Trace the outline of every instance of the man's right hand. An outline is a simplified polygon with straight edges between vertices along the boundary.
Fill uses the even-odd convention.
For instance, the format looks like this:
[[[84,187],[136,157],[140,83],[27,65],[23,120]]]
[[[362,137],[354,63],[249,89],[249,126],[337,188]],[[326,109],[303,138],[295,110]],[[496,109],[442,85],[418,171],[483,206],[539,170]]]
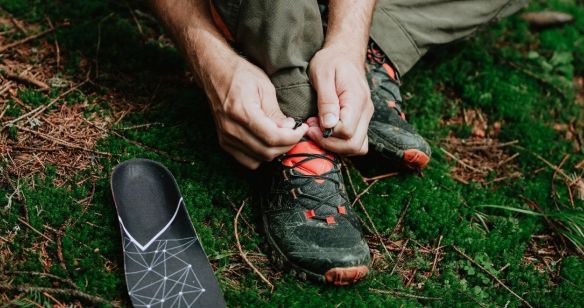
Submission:
[[[245,166],[251,169],[257,169],[262,162],[272,160],[278,156],[285,153],[298,143],[308,130],[308,124],[303,124],[294,130],[295,123],[294,119],[286,117],[281,111],[277,101],[275,89],[268,76],[256,66],[236,55],[229,60],[225,60],[219,65],[211,65],[215,68],[206,69],[208,78],[204,83],[205,92],[209,98],[216,125],[220,146]]]

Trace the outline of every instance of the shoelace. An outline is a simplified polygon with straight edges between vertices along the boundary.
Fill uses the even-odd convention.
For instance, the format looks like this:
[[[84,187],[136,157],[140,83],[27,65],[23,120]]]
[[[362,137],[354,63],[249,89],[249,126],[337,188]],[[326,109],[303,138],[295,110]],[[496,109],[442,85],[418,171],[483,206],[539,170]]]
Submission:
[[[367,49],[367,58],[370,62],[375,63],[382,65],[389,65],[389,61],[386,55],[383,53],[375,42],[371,41]],[[388,106],[396,111],[398,116],[403,120],[405,120],[405,113],[401,109],[400,103],[396,98],[392,105]],[[387,76],[390,81],[398,86],[399,86],[399,75],[396,70],[393,70],[396,75],[396,79],[392,78],[387,72]],[[389,89],[381,85],[381,89],[385,91],[390,95],[395,98],[394,93]]]
[[[347,199],[342,193],[340,196],[343,201],[339,204],[334,204],[329,202],[339,194],[333,193],[324,197],[318,197],[300,190],[315,180],[320,180],[333,182],[338,189],[342,185],[333,175],[341,173],[340,169],[332,168],[331,170],[319,175],[306,175],[298,172],[292,173],[293,172],[287,173],[291,180],[295,178],[303,179],[305,180],[292,190],[296,198],[302,197],[310,199],[317,202],[318,206],[311,208],[307,208],[305,214],[307,218],[325,221],[330,224],[335,222],[333,216],[324,216],[316,215],[316,210],[326,205],[335,208],[339,214],[346,214],[346,208],[341,204],[349,204]],[[289,166],[282,164],[285,171],[294,169],[311,160],[318,159],[325,159],[335,165],[335,161],[325,154],[302,153],[292,154],[285,153],[279,158],[280,162],[288,158],[297,157],[303,157],[305,158]]]

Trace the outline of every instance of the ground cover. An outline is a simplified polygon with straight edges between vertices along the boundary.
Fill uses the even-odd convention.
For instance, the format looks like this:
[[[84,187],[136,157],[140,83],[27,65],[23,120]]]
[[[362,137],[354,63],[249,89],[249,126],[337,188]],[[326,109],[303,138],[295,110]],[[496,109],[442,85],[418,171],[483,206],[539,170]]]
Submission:
[[[230,306],[553,306],[574,307],[582,305],[584,273],[582,226],[584,185],[581,180],[584,166],[584,7],[575,0],[534,1],[527,10],[555,9],[574,15],[574,22],[560,27],[536,29],[517,16],[506,19],[470,39],[432,52],[403,80],[409,118],[432,143],[434,159],[423,175],[406,175],[372,178],[388,170],[364,170],[362,161],[346,161],[355,205],[366,227],[374,258],[370,278],[354,287],[336,288],[317,285],[274,270],[263,252],[257,211],[251,201],[253,176],[220,150],[204,95],[193,85],[182,59],[141,1],[76,1],[0,0],[0,267],[0,302],[10,305],[127,305],[119,231],[109,189],[110,169],[122,160],[137,157],[157,159],[167,165],[177,178],[195,227],[213,264]],[[244,206],[238,222],[239,239],[245,254],[274,287],[270,288],[241,258],[234,234],[234,220],[239,207]]]

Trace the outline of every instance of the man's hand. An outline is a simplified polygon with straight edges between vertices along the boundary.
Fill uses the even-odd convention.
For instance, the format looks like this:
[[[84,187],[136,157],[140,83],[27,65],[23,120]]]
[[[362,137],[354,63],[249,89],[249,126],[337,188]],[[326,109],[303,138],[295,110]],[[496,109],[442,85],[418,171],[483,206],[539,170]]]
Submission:
[[[286,117],[281,111],[277,102],[275,89],[268,77],[259,68],[239,57],[226,66],[224,61],[222,67],[217,67],[213,74],[209,76],[212,86],[204,87],[210,100],[221,147],[248,168],[255,169],[264,161],[270,161],[291,149],[304,136],[308,129],[306,123],[295,129],[295,123],[294,119]]]
[[[274,87],[266,75],[258,68],[235,53],[211,19],[209,1],[175,0],[154,0],[151,4],[160,19],[172,33],[175,41],[186,57],[193,70],[195,78],[202,87],[209,98],[218,133],[219,142],[222,147],[248,168],[255,169],[264,161],[269,161],[286,152],[304,136],[308,129],[306,123],[294,130],[294,120],[283,115],[277,102]]]
[[[374,0],[351,1],[347,0],[330,0],[328,26],[324,46],[312,59],[309,66],[309,77],[317,93],[319,117],[308,120],[309,128],[308,136],[323,147],[333,152],[345,155],[365,155],[368,150],[367,130],[374,110],[366,77],[364,63],[372,15],[375,4]],[[322,130],[334,128],[331,138],[324,138]]]
[[[341,48],[325,47],[315,54],[310,63],[309,72],[311,81],[317,93],[319,117],[307,120],[310,127],[308,136],[325,148],[336,153],[344,155],[365,155],[368,150],[367,130],[374,109],[370,96],[370,90],[365,75],[363,60],[358,56],[354,56],[345,52]],[[324,139],[322,129],[334,128],[332,136]]]

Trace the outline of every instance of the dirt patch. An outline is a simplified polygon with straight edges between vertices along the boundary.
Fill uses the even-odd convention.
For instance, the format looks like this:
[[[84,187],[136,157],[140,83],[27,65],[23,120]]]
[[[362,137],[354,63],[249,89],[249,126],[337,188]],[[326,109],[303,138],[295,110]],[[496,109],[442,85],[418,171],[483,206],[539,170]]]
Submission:
[[[516,144],[517,141],[502,142],[497,137],[502,127],[502,122],[495,122],[489,125],[487,116],[481,111],[477,109],[468,109],[462,111],[461,115],[445,121],[444,125],[466,125],[471,128],[471,136],[467,138],[458,138],[452,133],[445,141],[441,150],[446,156],[448,160],[456,162],[451,171],[451,176],[456,180],[465,184],[472,182],[476,182],[484,184],[490,184],[522,176],[517,166],[513,161],[520,155],[510,150],[512,145]]]

